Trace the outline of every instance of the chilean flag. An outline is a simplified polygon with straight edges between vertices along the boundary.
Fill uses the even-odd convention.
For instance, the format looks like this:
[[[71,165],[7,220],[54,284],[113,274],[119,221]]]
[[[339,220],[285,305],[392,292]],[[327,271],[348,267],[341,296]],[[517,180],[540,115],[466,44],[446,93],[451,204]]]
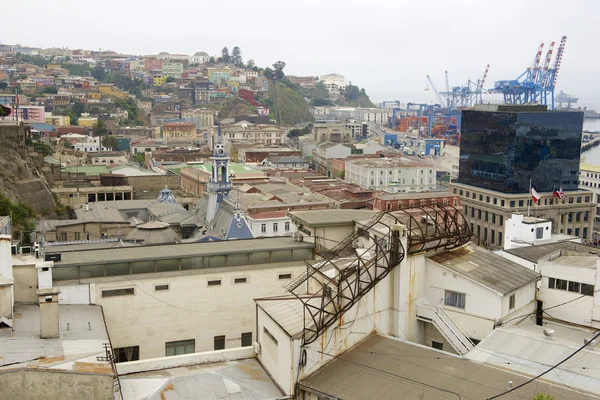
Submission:
[[[533,202],[536,203],[538,202],[541,196],[540,196],[535,187],[532,183],[530,187],[530,192],[533,199]]]
[[[555,187],[553,191],[553,196],[558,198],[562,200],[563,198],[564,200],[564,193],[562,188],[558,189],[558,191]]]

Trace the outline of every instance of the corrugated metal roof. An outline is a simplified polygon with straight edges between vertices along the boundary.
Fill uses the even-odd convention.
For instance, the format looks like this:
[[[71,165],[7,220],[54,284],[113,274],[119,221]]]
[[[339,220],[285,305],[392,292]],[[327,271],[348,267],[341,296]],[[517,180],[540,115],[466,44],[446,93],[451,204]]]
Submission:
[[[514,326],[499,328],[495,330],[465,356],[470,359],[478,362],[502,364],[510,363],[510,368],[532,376],[537,375],[566,358],[578,348],[584,344],[584,339],[591,338],[593,334],[569,327],[553,324],[541,326],[540,327],[530,322]],[[565,384],[582,390],[600,394],[600,354],[590,346],[543,377],[547,380],[551,380],[558,384]],[[555,331],[554,340],[548,340],[543,333],[545,328],[551,328]]]
[[[284,297],[286,298],[275,297],[267,299],[257,299],[255,303],[262,309],[275,321],[283,328],[290,337],[295,338],[301,337],[304,329],[304,306],[302,302],[296,298]],[[319,308],[321,298],[313,298],[308,301],[312,304]]]
[[[529,246],[505,250],[508,253],[519,257],[531,262],[537,263],[541,259],[548,256],[553,253],[563,250],[567,250],[580,253],[583,255],[591,255],[594,251],[597,255],[600,251],[597,247],[584,245],[578,243],[568,242],[557,242],[548,244]]]
[[[123,376],[120,380],[124,398],[134,400],[165,400],[188,399],[219,400],[263,400],[280,398],[282,394],[255,358],[239,361],[229,361],[225,363],[216,363],[166,369]]]
[[[328,209],[326,210],[294,211],[287,213],[293,218],[308,226],[312,226],[350,223],[355,220],[359,220],[369,218],[376,214],[376,211],[366,210],[355,210],[333,209]]]
[[[540,274],[471,243],[461,247],[450,251],[446,251],[427,257],[428,259],[437,263],[453,271],[477,282],[501,294],[506,294],[540,278]]]
[[[509,380],[516,386],[528,380],[529,376],[524,376],[506,370],[514,369],[515,365],[502,360],[501,364],[483,364],[426,347],[379,336],[372,336],[338,357],[316,372],[300,382],[300,387],[306,390],[313,389],[329,396],[346,400],[381,399],[422,399],[426,400],[443,399],[485,399],[506,392]],[[519,390],[503,396],[502,400],[515,400],[532,399],[537,392],[552,395],[556,400],[596,399],[597,397],[554,384],[549,384],[543,380],[539,380],[534,384],[526,386]]]

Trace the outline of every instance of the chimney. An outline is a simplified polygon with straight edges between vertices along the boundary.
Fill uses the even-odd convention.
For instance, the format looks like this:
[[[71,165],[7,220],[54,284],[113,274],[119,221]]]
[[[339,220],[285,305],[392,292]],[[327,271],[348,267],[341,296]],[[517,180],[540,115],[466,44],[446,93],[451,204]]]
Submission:
[[[40,310],[40,336],[42,339],[55,338],[59,338],[59,307],[58,298],[59,290],[52,287],[52,273],[53,261],[44,261],[36,263],[36,268],[38,271],[38,284],[39,288],[37,291]]]

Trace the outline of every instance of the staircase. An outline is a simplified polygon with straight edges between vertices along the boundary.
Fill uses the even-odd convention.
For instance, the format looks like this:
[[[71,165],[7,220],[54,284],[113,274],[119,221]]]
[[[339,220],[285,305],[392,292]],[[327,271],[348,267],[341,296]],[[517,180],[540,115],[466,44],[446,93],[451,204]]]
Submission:
[[[468,337],[441,306],[436,308],[425,305],[417,305],[417,317],[422,320],[432,323],[450,344],[459,355],[464,355],[474,348],[475,346]]]

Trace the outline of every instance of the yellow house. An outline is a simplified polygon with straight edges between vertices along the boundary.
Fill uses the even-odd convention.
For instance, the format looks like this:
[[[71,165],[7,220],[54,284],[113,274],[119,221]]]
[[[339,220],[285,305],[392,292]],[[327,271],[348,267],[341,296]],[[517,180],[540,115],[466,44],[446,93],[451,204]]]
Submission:
[[[58,69],[62,68],[60,64],[49,64],[45,67],[48,69]]]
[[[51,116],[46,115],[45,119],[47,124],[50,124],[54,126],[69,126],[70,124],[70,116],[50,115]]]
[[[78,121],[78,125],[81,126],[92,128],[95,123],[97,122],[97,118],[95,117],[80,117]]]
[[[160,77],[155,77],[153,78],[153,82],[154,86],[161,86],[165,84],[166,82],[167,77],[165,76],[158,76]]]
[[[126,96],[126,93],[122,92],[112,84],[99,84],[98,87],[99,92],[108,95],[116,97],[122,97]]]
[[[98,92],[88,92],[87,94],[87,98],[90,99],[96,99],[100,100],[102,96],[102,93]]]

